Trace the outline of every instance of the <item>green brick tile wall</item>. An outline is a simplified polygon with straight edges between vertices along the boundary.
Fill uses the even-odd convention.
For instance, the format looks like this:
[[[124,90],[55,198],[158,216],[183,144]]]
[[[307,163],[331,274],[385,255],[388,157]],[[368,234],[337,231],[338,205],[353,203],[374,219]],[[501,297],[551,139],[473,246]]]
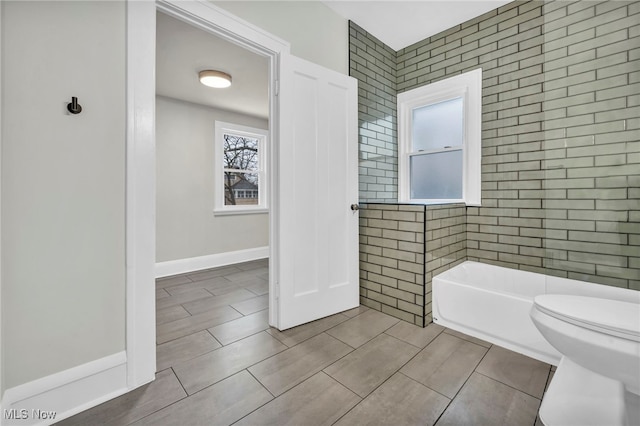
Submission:
[[[385,55],[386,73],[395,75],[395,83],[360,59],[361,46],[353,46],[355,39],[368,40],[365,50],[391,51],[352,22],[350,29],[352,73],[364,88],[360,97],[362,165],[361,170],[361,199],[392,203],[396,201],[395,159],[382,156],[376,149],[384,140],[384,148],[397,156],[395,128],[395,94],[477,68],[483,68],[482,207],[466,208],[466,256],[472,260],[640,290],[640,1],[516,1],[396,52],[394,65]],[[376,105],[387,105],[392,109],[385,117],[392,138],[379,140],[365,127],[374,122],[365,114]],[[376,177],[391,177],[392,183],[381,187]],[[385,159],[382,163],[364,162],[374,155]]]
[[[361,202],[397,203],[397,175],[398,165],[396,120],[397,122],[396,52],[352,22],[350,22],[349,34],[350,40],[350,75],[358,79],[359,119],[359,198]]]
[[[546,2],[541,11],[545,15],[543,53],[546,62],[552,65],[544,74],[542,107],[545,115],[541,130],[545,135],[542,145],[545,155],[540,161],[546,176],[542,183],[546,193],[541,202],[546,214],[542,219],[544,256],[541,264],[548,274],[640,290],[640,200],[637,193],[640,183],[640,74],[640,2],[615,1],[585,2]]]

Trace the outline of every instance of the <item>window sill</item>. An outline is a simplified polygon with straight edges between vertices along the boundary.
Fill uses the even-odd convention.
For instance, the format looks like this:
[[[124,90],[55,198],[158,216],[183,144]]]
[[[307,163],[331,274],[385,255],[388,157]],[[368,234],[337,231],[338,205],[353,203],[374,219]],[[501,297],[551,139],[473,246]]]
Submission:
[[[442,199],[440,200],[399,200],[399,203],[403,204],[426,205],[437,205],[458,204],[464,204],[469,207],[481,207],[480,203],[467,202],[462,199]]]
[[[464,204],[465,202],[464,200],[460,199],[420,199],[416,200],[414,199],[401,201],[399,202],[408,204],[427,205],[451,204]]]
[[[240,209],[234,209],[214,210],[213,212],[215,216],[241,215],[258,214],[265,214],[269,212],[269,208],[244,208]]]

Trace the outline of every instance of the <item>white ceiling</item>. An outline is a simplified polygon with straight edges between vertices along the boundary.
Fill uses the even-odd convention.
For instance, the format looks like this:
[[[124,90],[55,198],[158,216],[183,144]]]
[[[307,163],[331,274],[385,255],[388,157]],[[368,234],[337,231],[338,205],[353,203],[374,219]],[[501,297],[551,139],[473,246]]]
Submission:
[[[255,54],[241,47],[223,40],[214,35],[158,12],[157,19],[156,94],[195,103],[263,118],[268,118],[268,61],[266,57]],[[198,72],[204,69],[220,70],[231,74],[233,82],[231,87],[223,89],[208,88],[198,81]]]
[[[325,4],[343,17],[351,20],[371,34],[396,51],[492,10],[512,1],[513,0],[447,0],[381,1],[362,0],[358,1],[343,1],[325,0]]]

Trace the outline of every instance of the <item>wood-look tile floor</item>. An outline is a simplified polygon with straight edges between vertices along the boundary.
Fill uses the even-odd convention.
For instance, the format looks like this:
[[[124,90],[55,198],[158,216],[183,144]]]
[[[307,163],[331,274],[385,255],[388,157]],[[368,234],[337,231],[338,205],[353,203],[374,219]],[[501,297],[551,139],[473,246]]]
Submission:
[[[551,366],[505,349],[434,324],[420,328],[371,309],[361,307],[281,332],[268,326],[268,262],[263,260],[157,280],[157,372],[156,381],[59,423],[65,425],[302,425],[521,425],[532,426],[540,424],[537,414],[543,394],[553,374]]]

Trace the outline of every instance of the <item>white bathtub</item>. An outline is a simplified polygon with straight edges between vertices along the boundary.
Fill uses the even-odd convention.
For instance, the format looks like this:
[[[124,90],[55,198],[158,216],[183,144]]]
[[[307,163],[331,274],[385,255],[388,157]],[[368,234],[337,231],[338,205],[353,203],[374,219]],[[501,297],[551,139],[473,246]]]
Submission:
[[[433,278],[433,295],[432,306],[434,322],[441,325],[490,342],[553,365],[558,365],[561,354],[545,340],[532,323],[529,315],[535,295],[548,293],[581,295],[640,303],[640,292],[637,291],[561,278],[469,261],[467,261]]]

